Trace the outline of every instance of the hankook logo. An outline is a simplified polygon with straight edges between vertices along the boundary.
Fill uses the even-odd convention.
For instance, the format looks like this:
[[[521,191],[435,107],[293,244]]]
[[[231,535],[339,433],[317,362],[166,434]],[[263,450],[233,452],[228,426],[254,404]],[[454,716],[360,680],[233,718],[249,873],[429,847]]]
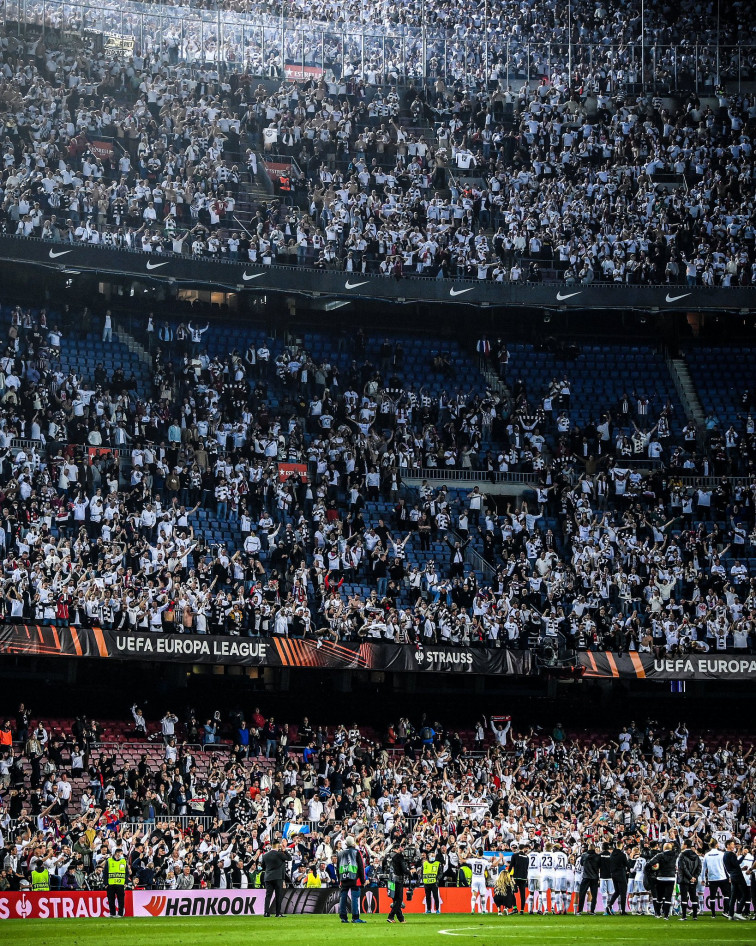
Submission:
[[[155,917],[162,915],[165,909],[167,901],[167,897],[163,896],[153,896],[148,903],[144,904],[143,908],[151,915]]]

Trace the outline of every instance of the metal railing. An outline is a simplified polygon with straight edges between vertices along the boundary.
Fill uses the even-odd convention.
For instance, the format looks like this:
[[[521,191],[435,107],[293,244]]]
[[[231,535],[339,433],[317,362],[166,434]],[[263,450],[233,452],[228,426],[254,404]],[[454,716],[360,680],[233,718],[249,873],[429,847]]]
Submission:
[[[184,830],[194,824],[199,825],[202,829],[212,827],[216,820],[213,816],[203,815],[157,815],[153,818],[149,818],[136,820],[131,820],[122,822],[122,828],[133,833],[138,833],[143,831],[147,828],[163,822],[173,824]]]
[[[753,478],[745,476],[715,475],[703,476],[705,475],[694,475],[676,476],[672,475],[672,478],[678,480],[686,487],[703,487],[707,489],[714,489],[724,481],[733,486],[747,486],[753,482]]]
[[[421,482],[425,480],[438,482],[448,479],[463,482],[487,483],[519,485],[530,485],[538,482],[539,474],[535,473],[502,472],[496,471],[476,470],[454,467],[424,468],[407,468],[400,470],[403,480],[407,482],[416,480]]]

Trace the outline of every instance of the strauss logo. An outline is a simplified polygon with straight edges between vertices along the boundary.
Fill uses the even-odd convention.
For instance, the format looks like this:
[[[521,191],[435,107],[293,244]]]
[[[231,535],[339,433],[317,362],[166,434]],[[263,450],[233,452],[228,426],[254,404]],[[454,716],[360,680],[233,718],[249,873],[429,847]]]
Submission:
[[[16,913],[22,918],[26,918],[32,914],[33,910],[33,904],[27,900],[26,896],[22,895],[21,899],[16,905]]]
[[[420,664],[424,661],[425,657],[423,650],[419,649],[415,651],[414,656],[415,661]]]

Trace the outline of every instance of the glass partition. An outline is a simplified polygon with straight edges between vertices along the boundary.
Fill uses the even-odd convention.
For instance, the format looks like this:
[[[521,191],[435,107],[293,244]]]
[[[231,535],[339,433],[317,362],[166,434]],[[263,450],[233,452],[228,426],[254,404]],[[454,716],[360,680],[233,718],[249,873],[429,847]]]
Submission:
[[[543,40],[503,30],[483,19],[467,29],[439,22],[410,25],[368,23],[371,9],[363,4],[359,22],[329,23],[308,20],[306,6],[284,6],[282,17],[205,8],[198,5],[173,6],[124,0],[65,2],[61,0],[8,0],[0,6],[2,21],[7,32],[24,35],[29,29],[75,37],[100,33],[106,55],[124,57],[167,53],[172,64],[182,61],[195,68],[242,69],[254,75],[295,79],[325,77],[341,89],[357,78],[371,85],[417,83],[519,83],[568,72],[595,91],[613,92],[621,88],[657,94],[691,91],[713,95],[721,83],[740,90],[742,83],[753,82],[756,71],[756,47],[701,44],[656,45],[652,40],[619,45],[570,42],[562,24]],[[293,8],[303,16],[290,16]]]

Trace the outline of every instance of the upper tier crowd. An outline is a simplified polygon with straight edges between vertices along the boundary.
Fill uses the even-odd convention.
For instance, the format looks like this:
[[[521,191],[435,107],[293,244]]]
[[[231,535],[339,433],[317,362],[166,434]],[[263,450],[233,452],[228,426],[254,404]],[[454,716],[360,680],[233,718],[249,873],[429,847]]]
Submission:
[[[754,67],[753,3],[742,0],[723,6],[688,2],[646,9],[640,0],[575,0],[565,9],[501,0],[446,3],[412,0],[398,8],[383,0],[375,6],[351,0],[342,3],[265,0],[252,9],[236,0],[189,0],[153,11],[145,4],[123,7],[106,0],[93,16],[91,8],[55,3],[26,5],[23,12],[28,22],[41,27],[73,30],[95,24],[107,34],[159,51],[171,63],[185,60],[212,73],[241,69],[257,74],[280,76],[286,68],[347,80],[354,77],[371,85],[428,77],[481,84],[516,77],[533,77],[554,72],[571,76],[576,83],[606,81],[612,87],[644,80],[662,87],[690,87],[697,82],[713,88],[720,79],[750,78]],[[187,7],[211,8],[215,16],[188,15]]]
[[[408,87],[392,85],[389,77],[273,82],[261,82],[247,72],[228,74],[192,69],[157,41],[123,59],[35,40],[26,44],[8,35],[2,41],[0,226],[6,233],[64,243],[81,243],[265,264],[281,263],[401,276],[415,275],[523,282],[556,277],[570,284],[597,281],[720,286],[753,284],[756,265],[752,220],[754,96],[718,90],[703,102],[693,91],[665,99],[629,92],[630,76],[611,77],[605,68],[572,77],[544,63],[538,81],[477,83],[470,75]],[[293,159],[294,206],[275,200],[258,202],[243,220],[236,208],[248,174],[260,179],[266,152]],[[625,8],[577,3],[575,27],[588,43],[587,16],[600,37],[614,33],[617,19],[632,24]],[[88,140],[104,135],[116,139],[111,157],[90,147]],[[528,29],[543,14],[527,8]]]
[[[551,731],[515,732],[508,717],[478,720],[469,740],[429,719],[391,723],[381,738],[367,737],[356,722],[331,729],[303,720],[297,729],[295,750],[289,726],[261,713],[215,713],[205,727],[232,739],[230,754],[217,749],[209,760],[180,738],[196,738],[197,720],[189,716],[181,723],[172,711],[149,723],[135,705],[136,735],[163,739],[162,762],[146,751],[135,766],[100,746],[97,725],[80,716],[70,732],[48,732],[22,704],[15,726],[8,719],[0,730],[6,740],[1,757],[0,889],[26,889],[30,870],[42,860],[55,888],[96,889],[102,885],[102,864],[118,843],[124,847],[135,886],[180,889],[260,886],[260,856],[284,834],[291,842],[290,882],[297,886],[336,886],[335,856],[348,835],[356,837],[366,865],[367,883],[386,883],[389,857],[404,841],[414,877],[423,855],[438,859],[440,885],[470,884],[459,869],[466,856],[517,849],[566,851],[571,870],[580,873],[582,854],[620,838],[631,858],[651,858],[664,843],[691,840],[702,855],[713,844],[737,843],[750,882],[756,814],[753,747],[748,742],[692,736],[684,724],[668,730],[650,720],[639,726],[633,721],[605,740],[586,734],[568,736],[560,723]]]
[[[673,654],[727,649],[753,650],[756,591],[747,563],[754,540],[754,484],[722,478],[716,487],[682,487],[685,474],[748,472],[754,448],[754,423],[749,414],[739,431],[710,429],[704,455],[674,421],[672,406],[638,394],[599,408],[599,421],[573,426],[569,377],[531,394],[520,380],[498,394],[481,376],[477,390],[439,390],[446,370],[442,351],[422,371],[435,388],[417,388],[402,366],[402,342],[375,344],[358,331],[348,343],[354,357],[344,377],[326,357],[317,360],[298,342],[271,350],[265,340],[211,359],[206,346],[217,329],[194,322],[147,333],[154,350],[152,373],[144,380],[96,367],[90,376],[60,369],[62,337],[91,322],[91,315],[16,309],[12,311],[6,352],[0,363],[3,413],[2,602],[7,619],[157,632],[304,636],[316,640],[388,639],[399,643],[506,646],[562,652],[588,648]],[[532,474],[533,489],[521,502],[484,494],[486,489],[409,488],[403,480],[419,468],[469,468],[474,460],[486,470]],[[309,475],[278,476],[281,461],[303,464]],[[104,317],[102,352],[112,343],[112,316]],[[481,338],[481,368],[492,370],[490,345]],[[495,351],[500,372],[506,375],[506,346]],[[13,436],[34,442],[14,450]],[[102,448],[104,455],[89,457],[87,448]]]

